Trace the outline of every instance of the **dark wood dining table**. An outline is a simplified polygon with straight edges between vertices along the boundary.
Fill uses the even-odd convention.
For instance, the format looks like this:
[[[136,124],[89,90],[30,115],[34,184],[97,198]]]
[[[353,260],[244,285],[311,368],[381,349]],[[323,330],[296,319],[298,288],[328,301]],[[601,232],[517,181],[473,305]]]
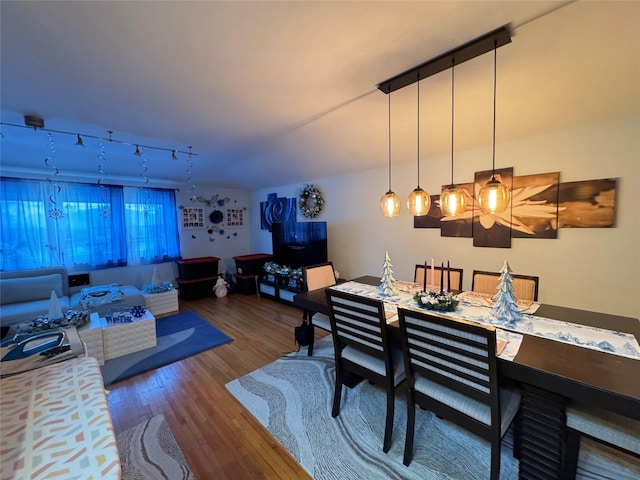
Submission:
[[[498,359],[499,376],[502,380],[518,385],[522,392],[521,413],[516,424],[517,433],[515,451],[520,460],[520,479],[554,479],[561,478],[562,467],[561,463],[565,426],[565,408],[570,405],[594,406],[632,418],[640,420],[640,360],[634,359],[545,338],[525,334],[517,355],[513,360]],[[541,304],[534,315],[542,317],[632,334],[640,344],[640,323],[638,319],[551,305]],[[330,314],[324,288],[298,294],[294,298],[294,305],[303,310],[308,318],[315,312]],[[352,281],[373,285],[379,285],[379,277],[363,276]],[[389,323],[389,328],[399,332],[397,322]]]

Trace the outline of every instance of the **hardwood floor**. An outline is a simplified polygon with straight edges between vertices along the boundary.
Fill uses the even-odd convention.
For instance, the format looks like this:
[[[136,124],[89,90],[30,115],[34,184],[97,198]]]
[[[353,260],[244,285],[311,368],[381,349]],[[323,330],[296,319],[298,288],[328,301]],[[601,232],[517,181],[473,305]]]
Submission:
[[[203,480],[282,479],[307,479],[311,478],[276,440],[235,399],[225,388],[226,383],[265,365],[296,348],[292,329],[301,322],[301,310],[268,299],[234,293],[222,298],[211,297],[192,301],[180,301],[180,311],[192,310],[234,339],[229,343],[158,369],[109,386],[108,399],[116,434],[158,414],[164,415],[189,464],[197,479]],[[328,333],[319,330],[315,338],[321,338]]]

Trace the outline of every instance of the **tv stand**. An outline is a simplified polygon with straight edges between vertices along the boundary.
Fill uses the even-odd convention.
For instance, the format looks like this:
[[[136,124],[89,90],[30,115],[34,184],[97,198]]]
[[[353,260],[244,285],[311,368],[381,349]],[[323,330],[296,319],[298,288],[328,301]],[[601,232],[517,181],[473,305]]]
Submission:
[[[293,304],[293,299],[295,295],[304,291],[302,285],[298,282],[290,282],[288,277],[284,277],[277,274],[272,274],[264,273],[260,275],[258,282],[258,295],[288,304]]]

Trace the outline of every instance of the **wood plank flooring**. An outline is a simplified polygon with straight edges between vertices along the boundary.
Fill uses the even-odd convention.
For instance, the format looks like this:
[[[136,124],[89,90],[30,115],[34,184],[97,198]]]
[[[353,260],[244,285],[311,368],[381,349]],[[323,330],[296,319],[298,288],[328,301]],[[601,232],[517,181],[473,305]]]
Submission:
[[[192,470],[198,480],[285,479],[307,479],[311,478],[276,440],[235,399],[225,388],[226,383],[259,368],[296,349],[292,328],[300,323],[302,315],[300,310],[259,296],[234,293],[222,298],[211,297],[192,301],[180,300],[180,311],[192,310],[235,340],[229,343],[169,365],[109,386],[108,399],[116,434],[158,414],[164,415]],[[317,329],[316,338],[321,338],[328,333]]]

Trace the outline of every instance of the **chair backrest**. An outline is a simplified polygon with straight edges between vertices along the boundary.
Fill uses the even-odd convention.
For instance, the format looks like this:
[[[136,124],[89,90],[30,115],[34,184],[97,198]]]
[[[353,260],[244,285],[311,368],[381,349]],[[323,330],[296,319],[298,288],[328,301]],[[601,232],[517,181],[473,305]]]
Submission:
[[[428,314],[398,307],[398,314],[405,361],[405,371],[409,388],[413,389],[417,382],[430,381],[430,397],[437,399],[440,388],[452,390],[491,407],[491,418],[486,425],[500,425],[499,396],[496,355],[496,337],[495,328]],[[462,410],[459,405],[449,405],[455,409]]]
[[[302,271],[303,275],[303,281],[306,289],[309,291],[336,285],[336,278],[332,262],[328,262],[324,263],[303,267]]]
[[[327,303],[330,308],[331,329],[334,340],[334,345],[337,352],[346,346],[351,346],[368,354],[385,360],[387,372],[380,372],[384,375],[393,371],[390,359],[386,319],[383,301],[363,297],[327,288],[326,293]]]
[[[512,284],[514,288],[514,295],[519,300],[523,300],[538,301],[538,291],[539,277],[526,275],[510,274],[513,280]],[[494,272],[478,271],[474,270],[472,280],[472,291],[493,295],[497,292],[497,287],[499,283],[500,273]]]
[[[459,268],[449,268],[451,285],[450,285],[449,290],[456,291],[462,291],[463,269]],[[417,264],[415,267],[414,282],[422,285],[424,281],[425,269],[424,265]],[[435,287],[439,287],[440,285],[441,266],[434,266],[434,279]],[[426,276],[427,274],[427,284],[431,285],[430,266],[427,266]],[[444,279],[444,286],[447,287],[447,274],[445,266]]]

